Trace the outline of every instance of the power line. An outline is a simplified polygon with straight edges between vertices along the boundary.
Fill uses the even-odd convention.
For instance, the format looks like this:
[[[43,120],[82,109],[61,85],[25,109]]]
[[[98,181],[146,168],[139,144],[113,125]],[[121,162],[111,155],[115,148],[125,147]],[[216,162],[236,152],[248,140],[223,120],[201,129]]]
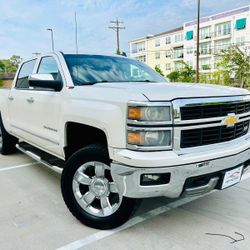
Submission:
[[[119,21],[117,17],[115,21],[110,21],[111,24],[115,24],[114,25],[107,28],[114,30],[116,33],[117,50],[117,53],[120,54],[120,36],[119,38],[120,34],[119,35],[120,31],[121,30],[126,28],[123,26],[121,26],[119,25],[124,23],[120,21]]]
[[[75,28],[75,44],[76,54],[78,54],[78,26],[77,19],[77,15],[76,10],[74,14]]]

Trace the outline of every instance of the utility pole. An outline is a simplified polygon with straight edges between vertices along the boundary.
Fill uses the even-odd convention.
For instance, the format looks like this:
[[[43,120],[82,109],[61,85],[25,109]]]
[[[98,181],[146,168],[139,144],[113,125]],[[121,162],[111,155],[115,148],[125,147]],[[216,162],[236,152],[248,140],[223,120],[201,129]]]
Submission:
[[[114,25],[107,28],[112,29],[116,32],[117,49],[117,54],[120,54],[121,53],[120,48],[120,39],[119,34],[121,29],[126,29],[124,28],[126,27],[122,26],[119,25],[124,23],[120,21],[119,21],[117,17],[115,21],[110,21],[111,25],[112,24]]]
[[[200,42],[200,0],[198,0],[197,13],[198,11],[197,16],[197,39],[196,56],[196,83],[199,83],[199,60],[200,50],[199,46]]]
[[[53,29],[49,28],[47,28],[47,31],[50,31],[51,35],[51,44],[52,50],[54,53],[54,40]]]

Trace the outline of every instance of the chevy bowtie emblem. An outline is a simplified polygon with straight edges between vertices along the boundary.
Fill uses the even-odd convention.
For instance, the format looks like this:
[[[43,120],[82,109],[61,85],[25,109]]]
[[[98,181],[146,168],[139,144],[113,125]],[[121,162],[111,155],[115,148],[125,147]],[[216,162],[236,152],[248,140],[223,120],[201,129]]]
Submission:
[[[231,127],[235,125],[237,123],[239,119],[239,117],[234,114],[228,114],[228,115],[222,122],[222,124],[228,126],[226,127]]]

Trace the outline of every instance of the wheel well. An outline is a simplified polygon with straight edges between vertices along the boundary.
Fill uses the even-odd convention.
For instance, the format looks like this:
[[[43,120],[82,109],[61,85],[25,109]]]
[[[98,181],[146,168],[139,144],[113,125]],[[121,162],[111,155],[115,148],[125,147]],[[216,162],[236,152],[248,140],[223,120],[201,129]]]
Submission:
[[[78,123],[72,122],[68,122],[66,125],[66,145],[64,149],[65,154],[65,158],[67,159],[75,152],[81,148],[82,148],[88,145],[96,143],[100,143],[106,145],[107,147],[107,140],[106,135],[103,130],[90,126]]]

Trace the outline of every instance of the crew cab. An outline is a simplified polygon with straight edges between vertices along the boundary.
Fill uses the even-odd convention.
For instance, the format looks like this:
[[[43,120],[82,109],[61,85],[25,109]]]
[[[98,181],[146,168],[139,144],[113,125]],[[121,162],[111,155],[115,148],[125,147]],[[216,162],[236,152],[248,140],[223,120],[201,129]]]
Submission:
[[[136,200],[143,198],[165,196],[171,198],[204,194],[214,189],[224,189],[238,183],[249,165],[250,153],[250,92],[243,89],[215,85],[187,83],[171,83],[143,63],[126,57],[82,54],[65,54],[58,52],[42,55],[23,62],[16,75],[11,89],[0,90],[0,143],[1,153],[6,155],[15,152],[16,148],[61,174],[61,182],[62,196],[71,213],[83,223],[94,228],[107,229],[116,227],[127,221],[135,208]]]

